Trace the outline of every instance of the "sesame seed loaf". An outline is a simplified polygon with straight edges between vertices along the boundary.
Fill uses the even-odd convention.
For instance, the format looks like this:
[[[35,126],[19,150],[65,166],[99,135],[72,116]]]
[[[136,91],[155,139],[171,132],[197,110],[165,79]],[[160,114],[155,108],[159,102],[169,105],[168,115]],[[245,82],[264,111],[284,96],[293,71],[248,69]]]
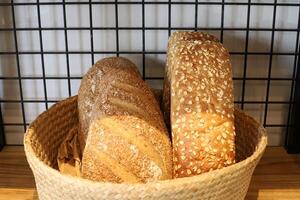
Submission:
[[[137,69],[135,65],[129,60],[121,57],[117,58],[113,57],[109,57],[101,60],[95,63],[82,78],[80,86],[78,93],[78,109],[80,129],[79,135],[80,147],[82,151],[83,151],[87,137],[89,125],[90,125],[90,121],[92,108],[100,92],[102,92],[100,82],[104,76],[109,76],[116,73],[120,71],[125,71],[130,72],[133,76],[140,77],[140,74]]]
[[[94,102],[90,116],[90,126],[88,131],[86,144],[82,160],[82,177],[97,181],[106,181],[119,183],[123,182],[134,183],[141,183],[172,178],[172,148],[159,106],[151,90],[142,79],[134,74],[129,70],[115,70],[113,74],[109,74],[103,75],[98,83],[100,91]],[[111,65],[112,69],[117,66]]]
[[[192,176],[216,169],[219,169],[232,164],[235,162],[235,149],[234,112],[233,86],[232,79],[232,70],[229,58],[229,53],[219,42],[209,41],[192,40],[190,41],[177,41],[168,53],[170,56],[169,62],[171,85],[171,118],[173,150],[174,178],[181,177]]]
[[[164,116],[165,121],[168,128],[170,131],[170,78],[170,74],[172,70],[170,65],[168,64],[172,58],[170,52],[173,50],[171,50],[176,42],[183,41],[192,41],[197,40],[202,41],[209,40],[218,42],[218,39],[214,36],[203,32],[187,31],[177,31],[173,33],[169,39],[168,44],[167,60],[166,65],[164,82],[163,89],[163,95],[162,108]]]

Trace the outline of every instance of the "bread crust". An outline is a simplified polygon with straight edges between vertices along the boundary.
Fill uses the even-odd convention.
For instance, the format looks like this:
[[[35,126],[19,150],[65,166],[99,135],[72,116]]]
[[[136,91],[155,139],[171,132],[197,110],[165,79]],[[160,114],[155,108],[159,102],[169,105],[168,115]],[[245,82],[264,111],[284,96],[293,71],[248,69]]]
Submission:
[[[104,87],[100,83],[104,77],[108,77],[121,71],[130,72],[132,76],[141,77],[139,72],[134,64],[129,60],[120,56],[117,60],[115,57],[108,57],[110,58],[105,58],[95,63],[82,78],[80,86],[78,93],[78,106],[80,130],[79,134],[80,138],[80,146],[83,153],[87,137],[88,131],[89,125],[90,127],[91,115],[92,109],[96,100],[98,96],[102,91],[101,87]]]
[[[189,41],[177,41],[169,51],[168,54],[171,59],[168,62],[170,71],[171,91],[171,117],[173,150],[174,178],[181,177],[191,176],[232,165],[235,161],[235,149],[234,140],[235,136],[234,125],[234,104],[232,74],[232,68],[230,63],[228,51],[218,42],[207,40],[203,41],[197,40]]]
[[[106,181],[119,183],[123,182],[134,183],[141,183],[172,178],[172,148],[159,106],[151,90],[142,79],[130,70],[123,70],[111,69],[114,73],[103,75],[98,83],[98,88],[101,92],[98,93],[93,104],[90,115],[90,125],[87,137],[86,146],[83,154],[82,167],[82,177],[97,181]],[[117,68],[111,64],[110,68]],[[120,58],[113,58],[117,60]]]
[[[184,41],[197,41],[195,40],[202,41],[206,41],[206,40],[218,42],[219,40],[214,36],[203,32],[185,31],[175,31],[170,37],[168,43],[167,59],[166,64],[165,74],[163,88],[163,93],[162,108],[166,125],[169,131],[170,129],[171,131],[170,126],[170,91],[171,91],[170,86],[170,77],[171,79],[172,66],[169,64],[172,59],[172,54],[168,53],[173,51],[172,49],[177,42]]]

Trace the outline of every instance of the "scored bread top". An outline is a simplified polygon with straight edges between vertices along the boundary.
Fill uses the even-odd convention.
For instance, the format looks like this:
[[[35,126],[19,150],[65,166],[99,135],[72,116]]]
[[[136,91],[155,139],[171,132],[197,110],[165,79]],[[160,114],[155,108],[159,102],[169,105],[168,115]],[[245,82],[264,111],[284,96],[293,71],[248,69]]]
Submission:
[[[163,119],[161,111],[157,102],[154,95],[151,90],[148,86],[143,80],[132,75],[124,71],[120,71],[115,73],[113,78],[107,77],[100,82],[102,91],[95,102],[91,114],[91,120],[93,120],[104,116],[123,115],[134,115],[144,120],[148,123],[150,123],[161,131],[167,134],[167,131]]]
[[[99,84],[99,90],[101,90],[94,103],[90,116],[90,125],[82,162],[82,171],[83,177],[98,181],[107,181],[120,183],[125,182],[135,183],[172,178],[172,152],[171,145],[159,106],[151,90],[141,78],[128,71],[120,70],[112,74],[103,76]]]
[[[79,114],[80,134],[81,149],[83,150],[87,136],[90,123],[91,113],[92,109],[97,97],[102,91],[101,89],[102,85],[99,84],[103,77],[107,77],[120,71],[124,71],[129,72],[136,77],[140,77],[140,74],[135,65],[129,60],[125,58],[121,57],[115,58],[117,57],[108,57],[110,58],[105,58],[95,63],[82,78],[80,86],[78,93],[78,110]]]
[[[82,170],[83,177],[98,181],[105,181],[121,183],[121,182],[142,183],[157,180],[169,179],[172,178],[171,146],[166,135],[162,134],[160,130],[136,116],[132,115],[116,116],[105,117],[92,121],[86,147],[86,151],[84,152]]]
[[[191,176],[230,165],[235,162],[234,131],[234,103],[233,94],[232,71],[228,52],[220,43],[211,41],[186,41],[176,42],[170,50],[169,55],[173,58],[168,61],[172,67],[171,76],[171,116],[172,132],[173,150],[174,176],[177,177]]]

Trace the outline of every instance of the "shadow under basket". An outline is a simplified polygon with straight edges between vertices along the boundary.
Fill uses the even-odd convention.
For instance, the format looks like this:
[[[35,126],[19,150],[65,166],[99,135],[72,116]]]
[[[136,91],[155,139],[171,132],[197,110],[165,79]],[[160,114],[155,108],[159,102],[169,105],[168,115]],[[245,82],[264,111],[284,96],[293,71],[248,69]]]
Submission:
[[[184,199],[203,199],[201,200],[212,199],[231,200],[243,199],[246,195],[253,172],[263,153],[266,147],[267,141],[266,131],[257,121],[243,112],[237,109],[235,110],[236,142],[237,163],[228,167],[199,175],[191,177],[160,181],[143,184],[130,184],[124,183],[120,184],[97,182],[61,174],[57,169],[57,158],[58,148],[72,127],[78,123],[77,100],[77,95],[57,103],[48,110],[41,114],[35,121],[31,123],[25,135],[24,144],[26,156],[34,175],[37,188],[38,195],[40,199],[83,199],[81,200],[96,199],[110,200],[117,199]]]

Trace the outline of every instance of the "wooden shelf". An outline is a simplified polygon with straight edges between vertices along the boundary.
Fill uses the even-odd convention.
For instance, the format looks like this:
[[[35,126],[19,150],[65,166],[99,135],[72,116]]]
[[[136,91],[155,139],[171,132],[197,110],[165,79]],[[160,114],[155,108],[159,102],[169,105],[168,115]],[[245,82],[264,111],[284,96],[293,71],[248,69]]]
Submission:
[[[268,147],[261,161],[257,167],[252,178],[251,184],[247,195],[246,200],[300,200],[300,155],[295,155],[287,154],[282,147]],[[34,178],[26,160],[22,146],[6,146],[0,153],[0,200],[6,200],[10,199],[19,200],[28,200],[37,199],[37,194],[35,188]]]

